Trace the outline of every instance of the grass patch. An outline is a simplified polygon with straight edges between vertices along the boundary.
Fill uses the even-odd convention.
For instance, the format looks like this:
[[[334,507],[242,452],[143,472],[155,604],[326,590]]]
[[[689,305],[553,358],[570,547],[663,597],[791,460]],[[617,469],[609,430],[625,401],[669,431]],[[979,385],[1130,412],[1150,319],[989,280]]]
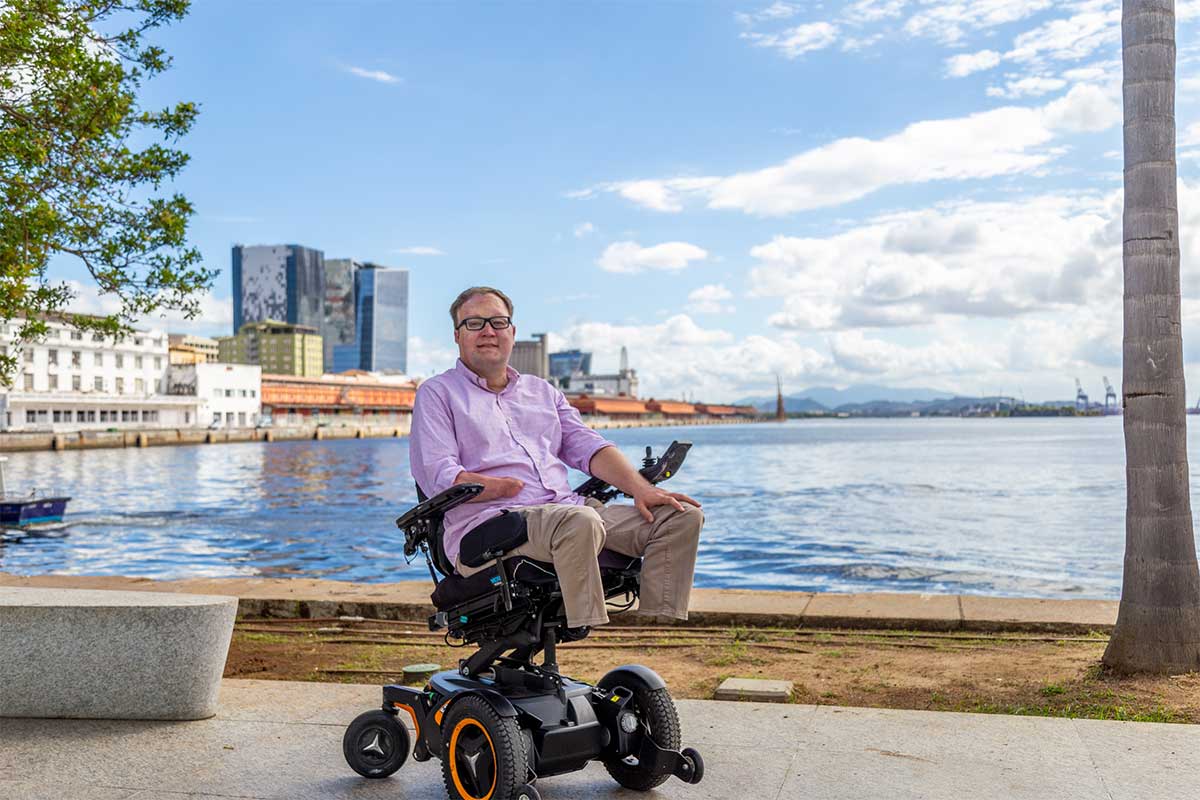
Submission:
[[[1054,684],[1049,684],[1043,687],[1038,691],[1043,697],[1048,697],[1065,694],[1065,690],[1062,686]]]
[[[1188,721],[1182,715],[1173,710],[1159,706],[1143,709],[1119,705],[1076,703],[1067,703],[1060,705],[1016,705],[982,702],[965,706],[957,710],[978,713],[1087,719],[1167,723],[1183,723]]]
[[[248,632],[242,633],[240,632],[236,635],[245,641],[272,644],[284,644],[293,640],[285,635],[268,633]]]

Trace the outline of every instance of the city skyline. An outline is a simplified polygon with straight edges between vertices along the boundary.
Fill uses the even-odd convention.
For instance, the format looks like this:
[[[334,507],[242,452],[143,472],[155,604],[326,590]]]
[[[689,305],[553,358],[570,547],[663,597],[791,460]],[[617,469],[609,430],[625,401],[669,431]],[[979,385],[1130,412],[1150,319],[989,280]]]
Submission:
[[[1121,320],[1119,3],[1114,0],[1014,0],[986,3],[857,0],[840,4],[734,3],[699,6],[312,6],[292,17],[269,5],[205,3],[160,38],[176,65],[147,87],[147,106],[192,98],[202,105],[197,127],[181,144],[194,160],[176,184],[197,206],[192,236],[210,264],[224,269],[229,246],[237,241],[292,241],[410,270],[409,373],[423,376],[451,367],[455,353],[446,309],[458,290],[473,283],[497,284],[515,299],[518,336],[547,331],[551,351],[579,348],[595,353],[595,372],[614,372],[620,346],[629,347],[646,396],[688,392],[722,401],[773,393],[776,372],[788,387],[869,383],[1045,399],[1071,398],[1076,375],[1096,394],[1102,375],[1119,382]],[[1200,2],[1179,2],[1178,126],[1185,348],[1192,405],[1200,382],[1200,46],[1195,35]],[[235,312],[222,274],[198,324],[149,321],[172,330],[225,335]],[[50,275],[79,282],[81,310],[105,311],[78,267],[59,260]]]

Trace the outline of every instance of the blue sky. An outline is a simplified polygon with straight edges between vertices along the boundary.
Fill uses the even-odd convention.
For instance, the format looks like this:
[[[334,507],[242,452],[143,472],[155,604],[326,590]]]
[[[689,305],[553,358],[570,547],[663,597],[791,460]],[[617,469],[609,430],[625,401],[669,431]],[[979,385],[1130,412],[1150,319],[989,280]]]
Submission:
[[[556,345],[592,349],[596,368],[613,368],[624,343],[647,394],[729,399],[771,391],[778,371],[786,386],[869,383],[1023,395],[1030,400],[1072,397],[1076,374],[1094,396],[1102,396],[1101,376],[1120,379],[1120,121],[1119,3],[1114,0],[977,0],[970,2],[863,0],[846,3],[277,3],[200,0],[185,20],[156,37],[175,58],[174,68],[146,88],[147,107],[188,99],[201,103],[200,119],[183,144],[193,160],[177,185],[197,206],[191,235],[210,266],[222,269],[201,321],[155,323],[220,336],[231,328],[229,251],[232,244],[296,243],[411,270],[410,372],[427,375],[453,364],[447,306],[459,289],[474,282],[498,285],[514,297],[519,335],[548,331]],[[1180,178],[1185,288],[1185,348],[1200,359],[1200,277],[1200,74],[1196,31],[1200,2],[1178,2]],[[78,308],[104,309],[107,302],[83,285]],[[78,266],[60,260],[53,277],[80,281]]]

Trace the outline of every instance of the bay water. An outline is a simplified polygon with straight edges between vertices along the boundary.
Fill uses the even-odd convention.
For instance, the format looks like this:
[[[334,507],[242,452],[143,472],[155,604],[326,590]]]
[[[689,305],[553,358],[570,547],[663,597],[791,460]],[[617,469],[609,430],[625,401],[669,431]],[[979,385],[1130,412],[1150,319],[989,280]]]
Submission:
[[[1124,536],[1124,456],[1120,417],[1011,419],[817,419],[759,424],[622,429],[603,432],[632,459],[640,459],[647,444],[658,453],[674,439],[694,442],[682,471],[663,486],[699,499],[706,515],[696,575],[699,587],[835,591],[921,591],[1015,596],[1113,598],[1119,596]],[[408,459],[408,439],[361,439],[7,454],[9,491],[53,490],[73,496],[65,522],[31,531],[0,530],[0,571],[22,574],[105,574],[153,577],[297,576],[373,582],[429,578],[423,559],[406,564],[395,518],[416,501]],[[1194,496],[1200,444],[1194,431],[1189,437]]]

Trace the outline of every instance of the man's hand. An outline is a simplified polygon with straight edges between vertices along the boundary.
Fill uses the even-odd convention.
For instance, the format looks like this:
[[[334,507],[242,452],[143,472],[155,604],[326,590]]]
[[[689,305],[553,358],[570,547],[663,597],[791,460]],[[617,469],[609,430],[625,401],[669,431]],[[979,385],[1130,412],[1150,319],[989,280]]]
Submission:
[[[464,471],[459,473],[454,482],[455,484],[472,483],[482,484],[485,490],[468,502],[485,502],[497,499],[516,496],[520,492],[524,485],[523,481],[515,478],[503,477],[490,477],[479,474]]]
[[[633,495],[634,506],[647,522],[653,522],[653,514],[651,508],[662,505],[669,505],[680,511],[684,510],[682,503],[687,503],[696,507],[701,507],[699,502],[681,493],[669,492],[647,483],[646,488]]]

